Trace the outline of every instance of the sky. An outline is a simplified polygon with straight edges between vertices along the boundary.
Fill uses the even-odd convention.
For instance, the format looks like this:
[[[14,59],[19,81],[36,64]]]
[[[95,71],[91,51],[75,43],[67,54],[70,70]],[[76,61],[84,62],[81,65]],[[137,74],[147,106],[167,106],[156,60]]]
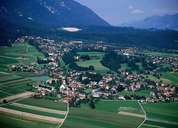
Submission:
[[[101,17],[112,25],[116,25],[115,26],[130,22],[141,20],[146,18],[147,17],[158,15],[173,14],[178,13],[178,0],[74,0],[90,8],[91,9]]]

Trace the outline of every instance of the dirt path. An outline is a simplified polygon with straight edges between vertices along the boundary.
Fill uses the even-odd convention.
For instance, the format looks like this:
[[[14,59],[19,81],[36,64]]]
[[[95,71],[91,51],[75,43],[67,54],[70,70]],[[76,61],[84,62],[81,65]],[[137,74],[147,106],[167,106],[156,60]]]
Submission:
[[[70,110],[69,105],[67,102],[67,112],[64,119],[63,120],[56,128],[61,128],[67,118],[67,117],[69,113],[69,108]]]
[[[38,115],[30,113],[24,112],[19,111],[5,108],[1,107],[0,108],[0,113],[2,114],[6,114],[6,115],[18,117],[22,119],[32,120],[36,121],[40,121],[45,122],[58,124],[56,123],[62,123],[63,121],[63,119],[60,119],[52,117]]]
[[[23,92],[25,93],[21,93],[16,95],[10,96],[0,99],[0,103],[4,102],[3,101],[3,100],[10,101],[23,98],[23,99],[26,98],[32,97],[35,93],[33,92]]]
[[[28,105],[17,103],[12,103],[12,105],[23,108],[32,109],[30,110],[35,110],[43,112],[53,113],[56,114],[65,115],[66,113],[66,111],[63,111],[51,109],[45,108],[34,106]]]

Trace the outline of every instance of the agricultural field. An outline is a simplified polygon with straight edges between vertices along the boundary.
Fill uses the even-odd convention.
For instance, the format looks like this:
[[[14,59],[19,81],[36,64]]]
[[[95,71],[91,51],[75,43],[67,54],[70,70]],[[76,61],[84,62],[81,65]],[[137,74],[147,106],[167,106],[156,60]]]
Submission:
[[[156,127],[165,128],[177,128],[178,126],[178,108],[177,110],[178,103],[176,102],[174,103],[157,103],[143,104],[144,110],[146,111],[147,115],[147,119],[143,126],[141,127],[144,128],[158,128]]]
[[[163,73],[162,78],[167,80],[171,82],[173,84],[177,85],[178,87],[178,72],[169,72],[167,73]]]
[[[28,79],[15,75],[7,74],[9,75],[5,74],[7,75],[1,75],[0,73],[0,98],[2,98],[16,94],[31,90],[31,86],[27,86],[32,83],[32,81]]]
[[[130,128],[131,125],[134,128],[135,128],[143,121],[144,117],[142,110],[139,105],[136,101],[100,101],[96,103],[96,107],[95,109],[91,109],[88,105],[82,105],[81,108],[70,108],[70,111],[68,117],[64,123],[65,124],[61,127],[64,128],[74,128],[72,127],[81,128]]]
[[[83,67],[84,67],[94,66],[96,72],[100,73],[104,73],[108,71],[109,71],[109,69],[102,65],[100,61],[101,61],[103,56],[104,56],[104,53],[102,52],[79,52],[76,54],[81,55],[87,55],[91,57],[91,60],[82,61],[76,62],[78,66]]]
[[[6,65],[18,63],[26,64],[35,63],[37,59],[37,57],[44,57],[44,55],[40,52],[33,46],[28,44],[29,43],[17,43],[19,44],[14,44],[10,47],[1,47],[0,49],[1,53],[0,58],[0,64],[6,64]]]
[[[36,76],[28,77],[30,80],[31,78],[31,80],[36,82],[37,80],[37,82],[40,81],[46,81],[51,78],[48,76],[42,75],[44,76]]]
[[[0,47],[1,54],[0,57],[0,98],[1,98],[15,94],[16,94],[31,90],[31,86],[27,86],[33,82],[33,81],[37,80],[48,79],[45,77],[34,77],[34,75],[33,73],[24,73],[12,72],[8,71],[8,66],[14,64],[27,64],[36,63],[37,61],[37,57],[44,57],[44,55],[38,51],[35,47],[27,43],[18,43],[14,44],[10,47]],[[33,77],[31,77],[32,75]],[[31,78],[28,78],[29,77]]]
[[[0,118],[3,118],[0,122],[2,125],[11,127],[16,123],[18,128],[26,128],[25,124],[26,124],[30,125],[28,126],[29,128],[34,127],[36,128],[40,126],[40,125],[45,128],[54,128],[60,125],[67,114],[67,104],[66,104],[62,102],[56,102],[49,100],[43,99],[39,99],[29,98],[13,103],[6,104],[0,107],[0,111],[7,111],[7,113],[2,113],[4,114],[0,116]],[[12,120],[12,125],[10,122],[8,125],[8,119],[11,120]],[[8,116],[10,113],[11,117]]]
[[[159,52],[146,50],[143,52],[145,55],[154,56],[178,56],[178,54],[174,53],[163,52]]]

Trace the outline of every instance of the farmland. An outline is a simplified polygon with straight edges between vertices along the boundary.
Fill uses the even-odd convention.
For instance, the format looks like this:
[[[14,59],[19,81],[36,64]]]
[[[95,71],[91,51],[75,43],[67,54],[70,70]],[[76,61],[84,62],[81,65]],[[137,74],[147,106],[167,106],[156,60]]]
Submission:
[[[31,90],[31,86],[27,86],[32,83],[33,80],[38,80],[45,79],[45,77],[34,78],[34,77],[31,79],[26,77],[31,74],[33,77],[35,75],[31,73],[22,73],[12,72],[8,69],[10,65],[17,64],[29,64],[36,63],[37,61],[37,57],[44,57],[42,53],[41,53],[33,46],[27,43],[16,43],[18,44],[14,44],[10,47],[1,47],[0,49],[1,53],[0,58],[0,96],[2,98],[11,95],[20,93]]]
[[[142,111],[137,102],[133,101],[99,101],[98,103],[97,101],[96,107],[95,109],[91,109],[88,105],[82,105],[81,108],[70,108],[70,110],[69,115],[62,128],[82,127],[83,128],[117,128],[130,128],[130,126],[137,127],[143,120],[143,118],[128,116],[130,115],[124,115],[117,113],[121,111],[126,111],[131,113],[135,113],[141,115],[143,115]]]
[[[32,81],[28,79],[19,77],[20,76],[11,75],[7,75],[5,76],[0,76],[0,78],[2,78],[1,82],[0,83],[1,98],[15,94],[21,93],[27,91],[31,90],[31,87],[27,85],[33,82]]]
[[[103,56],[104,56],[104,53],[102,52],[78,52],[77,54],[81,56],[86,55],[90,56],[91,58],[92,59],[88,60],[76,62],[78,66],[83,67],[95,66],[94,67],[96,72],[103,73],[109,71],[109,69],[103,66],[100,61],[101,61]]]
[[[64,117],[66,116],[67,105],[64,103],[60,102],[56,102],[49,100],[44,99],[40,99],[28,98],[30,99],[25,99],[17,102],[15,103],[11,103],[4,105],[0,107],[0,111],[3,111],[7,109],[9,113],[3,113],[3,116],[0,117],[3,118],[4,116],[4,120],[1,121],[2,124],[10,127],[13,126],[13,123],[21,124],[19,125],[20,126],[16,125],[21,128],[26,127],[25,124],[32,122],[28,127],[40,127],[37,125],[40,125],[46,127],[55,127],[61,123],[59,122],[62,122]],[[6,119],[12,120],[12,125],[11,123],[7,125],[7,123],[8,123]],[[9,114],[11,114],[11,117],[8,117]]]
[[[177,128],[178,126],[178,112],[177,108],[178,104],[177,102],[175,103],[160,103],[152,104],[154,103],[150,104],[143,104],[143,106],[147,114],[147,120],[144,124],[142,128],[153,127],[153,128],[156,127],[160,127],[173,128]]]
[[[154,56],[178,56],[178,54],[174,53],[164,52],[159,52],[146,50],[143,52],[145,55]]]
[[[169,80],[172,84],[178,85],[178,73],[170,72],[166,73],[163,73],[162,78]]]

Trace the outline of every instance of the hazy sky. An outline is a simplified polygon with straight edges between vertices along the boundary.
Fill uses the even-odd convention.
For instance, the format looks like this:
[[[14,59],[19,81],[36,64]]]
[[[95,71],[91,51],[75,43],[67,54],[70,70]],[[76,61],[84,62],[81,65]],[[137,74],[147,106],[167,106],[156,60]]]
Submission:
[[[178,13],[178,0],[74,0],[79,2],[84,5],[85,5],[90,8],[94,11],[100,16],[108,22],[113,25],[120,25],[120,24],[132,21],[143,19],[150,16],[157,15],[171,14]]]

